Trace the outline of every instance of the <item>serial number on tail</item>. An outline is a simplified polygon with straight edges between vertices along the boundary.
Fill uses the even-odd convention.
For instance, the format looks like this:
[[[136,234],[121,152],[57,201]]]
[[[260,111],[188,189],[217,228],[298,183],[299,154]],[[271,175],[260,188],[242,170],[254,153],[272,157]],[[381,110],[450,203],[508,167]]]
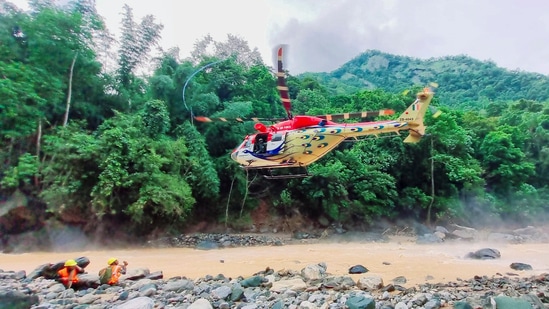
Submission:
[[[415,119],[413,118],[399,118],[399,121],[412,121]]]

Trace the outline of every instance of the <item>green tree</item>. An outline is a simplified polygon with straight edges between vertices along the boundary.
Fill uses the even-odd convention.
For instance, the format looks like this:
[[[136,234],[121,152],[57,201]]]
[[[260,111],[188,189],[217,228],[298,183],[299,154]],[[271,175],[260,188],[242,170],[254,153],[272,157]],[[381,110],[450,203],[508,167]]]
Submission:
[[[215,202],[219,195],[220,181],[215,168],[214,163],[207,150],[204,137],[189,122],[185,122],[178,130],[183,138],[188,141],[187,146],[189,154],[189,170],[187,180],[193,189],[193,196],[198,200],[208,202]]]
[[[525,156],[521,149],[514,143],[512,134],[505,132],[510,130],[514,134],[520,134],[517,130],[504,126],[495,131],[488,134],[481,145],[480,151],[483,158],[482,165],[485,170],[485,176],[489,189],[502,196],[506,196],[515,189],[525,182],[534,173],[534,167],[532,163],[525,160]]]
[[[158,100],[152,100],[145,103],[144,107],[141,113],[141,118],[143,122],[144,133],[151,139],[156,139],[166,134],[170,128],[170,123],[169,114],[167,110],[166,104],[162,101]]]
[[[125,214],[134,222],[143,224],[160,223],[165,222],[170,223],[184,222],[196,201],[192,196],[192,189],[187,180],[189,163],[184,139],[173,140],[165,136],[158,136],[153,140],[148,136],[141,134],[144,130],[144,123],[140,116],[119,114],[101,125],[98,137],[99,153],[98,162],[100,171],[97,182],[92,191],[93,203],[97,214]]]
[[[120,84],[119,92],[125,90],[129,94],[137,93],[141,90],[143,85],[135,78],[135,70],[148,59],[148,54],[153,46],[155,46],[161,38],[160,33],[164,26],[155,22],[153,15],[145,15],[139,24],[134,21],[133,12],[132,8],[126,4],[123,8],[122,31],[120,42],[120,47],[118,53],[118,66],[117,74]]]
[[[50,212],[55,213],[63,209],[74,209],[85,216],[95,216],[90,206],[90,195],[98,179],[99,172],[97,165],[100,150],[97,139],[84,128],[88,125],[82,122],[75,121],[70,123],[67,127],[58,127],[49,134],[44,137],[43,154],[44,164],[41,171],[42,183],[42,190],[39,197],[47,204]]]

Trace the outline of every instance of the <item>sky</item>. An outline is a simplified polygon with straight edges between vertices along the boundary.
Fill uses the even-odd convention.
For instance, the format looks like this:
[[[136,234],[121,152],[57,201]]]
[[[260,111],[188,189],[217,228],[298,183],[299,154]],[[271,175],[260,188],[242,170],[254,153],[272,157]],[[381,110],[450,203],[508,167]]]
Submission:
[[[228,33],[238,36],[247,41],[251,48],[258,48],[266,64],[271,65],[273,47],[281,43],[289,45],[286,67],[292,75],[307,72],[330,72],[369,49],[375,49],[387,53],[424,59],[456,55],[465,55],[481,60],[491,60],[501,67],[549,75],[549,1],[543,0],[206,0],[194,1],[172,0],[95,0],[98,13],[104,17],[110,31],[115,34],[119,32],[122,8],[125,3],[132,7],[135,20],[139,22],[143,16],[150,14],[164,26],[160,43],[165,50],[176,46],[180,48],[180,57],[185,58],[189,56],[195,42],[209,34],[217,41],[225,41]],[[27,0],[7,0],[22,8],[26,7]]]

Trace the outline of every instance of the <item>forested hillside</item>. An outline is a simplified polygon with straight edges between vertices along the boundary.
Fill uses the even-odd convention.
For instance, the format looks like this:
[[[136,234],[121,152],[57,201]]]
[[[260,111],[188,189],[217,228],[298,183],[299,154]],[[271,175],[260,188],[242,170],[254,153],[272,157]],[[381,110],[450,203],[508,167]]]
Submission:
[[[402,56],[391,55],[379,51],[371,50],[358,56],[331,73],[308,73],[303,75],[314,79],[328,88],[332,94],[347,94],[366,89],[375,89],[380,88],[390,92],[398,92],[412,85],[421,84],[426,85],[436,81],[440,86],[437,93],[441,104],[463,108],[482,109],[491,101],[513,101],[521,99],[544,101],[549,100],[549,77],[541,74],[519,71],[511,71],[499,67],[492,61],[480,61],[467,56],[450,56],[425,60]]]
[[[298,213],[323,223],[339,222],[348,227],[367,228],[372,222],[406,217],[428,223],[444,220],[474,224],[496,219],[542,220],[549,207],[549,97],[548,76],[504,70],[489,62],[482,62],[463,56],[421,60],[369,51],[331,73],[287,77],[294,114],[320,114],[392,108],[398,113],[414,100],[416,92],[433,81],[439,84],[433,103],[444,111],[440,117],[427,119],[427,135],[417,144],[402,144],[403,136],[347,143],[310,167],[311,177],[300,179],[267,180],[252,172],[248,173],[231,160],[229,154],[253,128],[253,123],[196,123],[191,116],[256,117],[285,116],[271,69],[242,37],[229,36],[225,42],[215,42],[208,36],[196,43],[190,58],[181,59],[176,48],[164,51],[157,46],[163,26],[150,15],[136,22],[128,5],[123,9],[120,39],[112,36],[90,0],[77,0],[62,8],[45,1],[31,1],[31,11],[24,12],[4,2],[0,3],[0,210],[0,231],[3,236],[41,227],[54,221],[80,226],[91,234],[105,226],[106,235],[120,229],[140,236],[155,231],[175,231],[200,221],[218,223],[234,229],[250,228],[250,213],[262,204],[285,219]],[[4,208],[16,192],[23,193],[31,202],[22,210]],[[146,75],[141,74],[145,64],[153,69]]]

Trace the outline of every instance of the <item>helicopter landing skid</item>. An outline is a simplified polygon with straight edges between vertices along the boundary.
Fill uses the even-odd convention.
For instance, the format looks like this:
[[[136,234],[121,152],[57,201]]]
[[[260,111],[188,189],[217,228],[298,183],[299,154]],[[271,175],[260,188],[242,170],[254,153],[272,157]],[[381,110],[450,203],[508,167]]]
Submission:
[[[308,173],[307,167],[298,167],[301,171],[297,173],[281,173],[273,174],[273,171],[278,171],[285,170],[280,168],[272,169],[268,169],[266,170],[266,174],[263,175],[264,178],[269,179],[288,179],[303,178],[312,176],[312,175]],[[293,167],[295,168],[291,168],[289,169],[294,170],[297,168]]]

